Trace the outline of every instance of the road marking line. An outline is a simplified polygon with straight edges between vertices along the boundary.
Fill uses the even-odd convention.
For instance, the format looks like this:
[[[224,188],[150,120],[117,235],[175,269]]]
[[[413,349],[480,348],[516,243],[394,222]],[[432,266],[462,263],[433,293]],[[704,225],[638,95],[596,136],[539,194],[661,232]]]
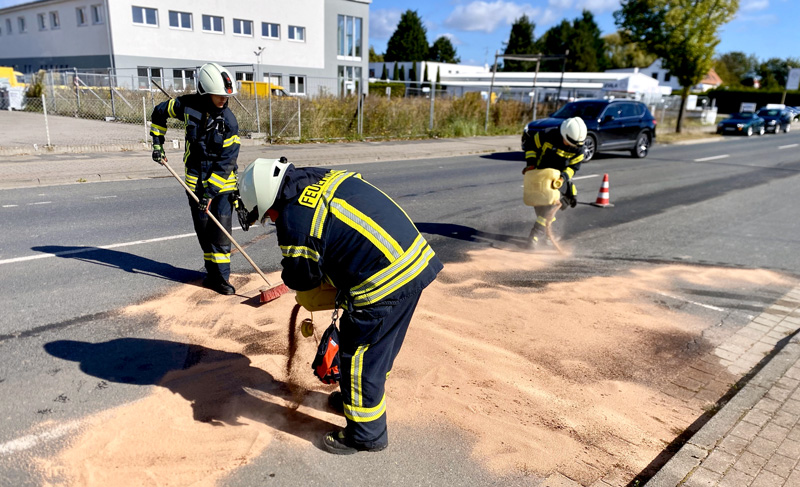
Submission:
[[[77,249],[60,252],[44,254],[0,260],[0,265],[5,264],[28,261],[67,255],[71,255],[99,250],[112,249],[136,245],[170,240],[195,236],[195,233],[188,233],[186,234],[143,240],[114,244],[96,247]]]
[[[28,206],[33,205],[41,205],[50,204],[53,202],[51,201],[46,201],[42,202],[38,202],[30,203],[27,204]]]
[[[80,427],[81,423],[78,421],[72,421],[41,433],[28,435],[0,444],[0,455],[5,455],[29,449],[35,446],[42,441],[54,440],[67,434]]]
[[[3,208],[11,208],[16,207],[19,205],[10,204],[8,205],[2,205]]]
[[[589,175],[579,176],[571,178],[574,180],[586,179],[598,177],[601,176],[598,174],[591,174]]]
[[[800,144],[794,143],[796,144],[792,144],[780,146],[778,148],[780,149],[784,149],[796,147]]]
[[[723,155],[713,156],[702,158],[694,159],[695,162],[702,162],[714,160],[727,158],[731,156],[725,154]]]
[[[693,301],[680,297],[668,294],[661,292],[655,292],[657,294],[677,300],[681,301],[698,306],[717,311],[723,312],[727,311],[725,309],[714,306],[701,303]]]
[[[116,197],[118,196],[115,195],[111,196],[97,196],[93,197],[93,199],[98,199],[96,200],[103,199],[118,198]]]

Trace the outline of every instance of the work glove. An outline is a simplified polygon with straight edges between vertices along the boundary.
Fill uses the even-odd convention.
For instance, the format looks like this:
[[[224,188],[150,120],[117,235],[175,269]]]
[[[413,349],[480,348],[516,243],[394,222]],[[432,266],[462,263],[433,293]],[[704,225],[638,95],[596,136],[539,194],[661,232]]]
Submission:
[[[165,152],[162,145],[154,144],[153,147],[152,157],[154,161],[160,164],[163,164],[163,161],[166,161],[166,157]]]
[[[207,213],[212,200],[212,198],[207,195],[204,195],[203,197],[199,199],[198,205],[198,209],[203,213]]]
[[[561,188],[562,195],[560,199],[561,205],[561,211],[569,207],[573,208],[577,205],[576,190],[575,186],[571,179],[565,178]],[[566,177],[564,173],[562,173],[562,177]]]
[[[249,217],[249,213],[240,197],[236,195],[233,203],[235,208],[238,220],[243,231],[248,231],[251,224]]]
[[[525,166],[527,167],[523,168],[522,172],[523,176],[527,171],[535,169],[535,167],[533,166]]]

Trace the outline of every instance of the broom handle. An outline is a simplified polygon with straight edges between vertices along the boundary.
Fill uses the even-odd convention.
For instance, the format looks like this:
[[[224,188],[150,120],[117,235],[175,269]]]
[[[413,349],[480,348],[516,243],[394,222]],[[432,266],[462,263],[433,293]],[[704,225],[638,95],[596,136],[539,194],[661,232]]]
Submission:
[[[221,224],[214,215],[207,211],[204,211],[207,215],[218,227],[224,234],[235,246],[257,272],[264,280],[269,287],[273,287],[265,275],[250,257],[244,250]],[[164,165],[172,175],[184,188],[189,195],[193,198],[195,202],[199,204],[199,198],[175,172],[169,165],[165,157],[162,161],[162,165]]]

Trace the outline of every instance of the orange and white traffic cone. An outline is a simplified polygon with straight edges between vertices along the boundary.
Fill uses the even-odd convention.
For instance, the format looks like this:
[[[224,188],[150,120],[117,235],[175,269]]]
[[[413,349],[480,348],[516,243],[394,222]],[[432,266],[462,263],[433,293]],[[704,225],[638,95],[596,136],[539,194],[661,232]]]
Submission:
[[[609,178],[607,172],[604,176],[602,184],[600,189],[595,203],[590,203],[594,206],[599,207],[613,207],[614,205],[610,203],[609,194]]]

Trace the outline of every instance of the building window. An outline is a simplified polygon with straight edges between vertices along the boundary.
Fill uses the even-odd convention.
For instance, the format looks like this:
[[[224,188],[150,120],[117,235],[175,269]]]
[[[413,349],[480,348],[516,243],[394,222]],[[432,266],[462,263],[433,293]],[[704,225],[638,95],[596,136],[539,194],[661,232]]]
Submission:
[[[360,89],[362,73],[362,67],[346,66],[338,66],[339,93],[342,95],[350,95],[359,93]]]
[[[161,68],[153,67],[143,67],[141,66],[137,68],[138,81],[138,85],[139,89],[152,89],[150,79],[152,79],[161,85],[162,84],[161,75]]]
[[[289,75],[289,93],[295,95],[306,95],[305,86],[305,76],[301,76]]]
[[[37,15],[38,25],[40,31],[45,30],[47,29],[46,20],[46,15],[42,13],[41,13]]]
[[[288,28],[288,39],[300,42],[305,42],[305,27],[293,26],[289,25]]]
[[[253,81],[253,73],[251,72],[237,72],[239,71],[235,72],[235,77],[236,81]]]
[[[261,27],[262,25],[262,37],[266,38],[279,39],[280,35],[279,24],[272,23],[262,22]]]
[[[26,25],[25,18],[23,17],[18,17],[18,29],[19,33],[25,33],[26,31]]]
[[[222,33],[224,32],[223,27],[223,17],[214,16],[206,15],[202,16],[203,31],[209,32]]]
[[[337,55],[343,58],[360,59],[362,55],[362,18],[340,15],[338,16]]]
[[[91,6],[92,23],[95,25],[102,24],[104,23],[103,8],[101,4],[97,4]]]
[[[252,21],[239,19],[233,19],[233,33],[237,35],[249,36],[253,35],[252,29],[253,25]]]
[[[192,30],[192,13],[173,11],[168,11],[169,19],[169,23],[170,27],[179,29]]]
[[[86,11],[86,7],[77,7],[76,10],[77,25],[80,26],[84,26],[88,24]]]
[[[666,82],[670,82],[671,80],[671,74],[669,73],[665,73],[664,80]]]
[[[142,7],[132,6],[133,20],[134,23],[137,24],[153,26],[158,26],[157,13],[157,9]]]
[[[51,30],[55,30],[60,28],[60,24],[59,13],[56,11],[52,11],[54,12],[50,12],[50,26]]]
[[[12,32],[12,22],[10,19],[6,19],[5,23],[6,25],[6,30],[7,34],[11,34]]]
[[[653,72],[652,74],[652,78],[656,80],[658,80],[659,76],[659,73],[657,72]]]
[[[185,91],[188,89],[194,89],[194,69],[173,69],[173,88],[177,90]]]

